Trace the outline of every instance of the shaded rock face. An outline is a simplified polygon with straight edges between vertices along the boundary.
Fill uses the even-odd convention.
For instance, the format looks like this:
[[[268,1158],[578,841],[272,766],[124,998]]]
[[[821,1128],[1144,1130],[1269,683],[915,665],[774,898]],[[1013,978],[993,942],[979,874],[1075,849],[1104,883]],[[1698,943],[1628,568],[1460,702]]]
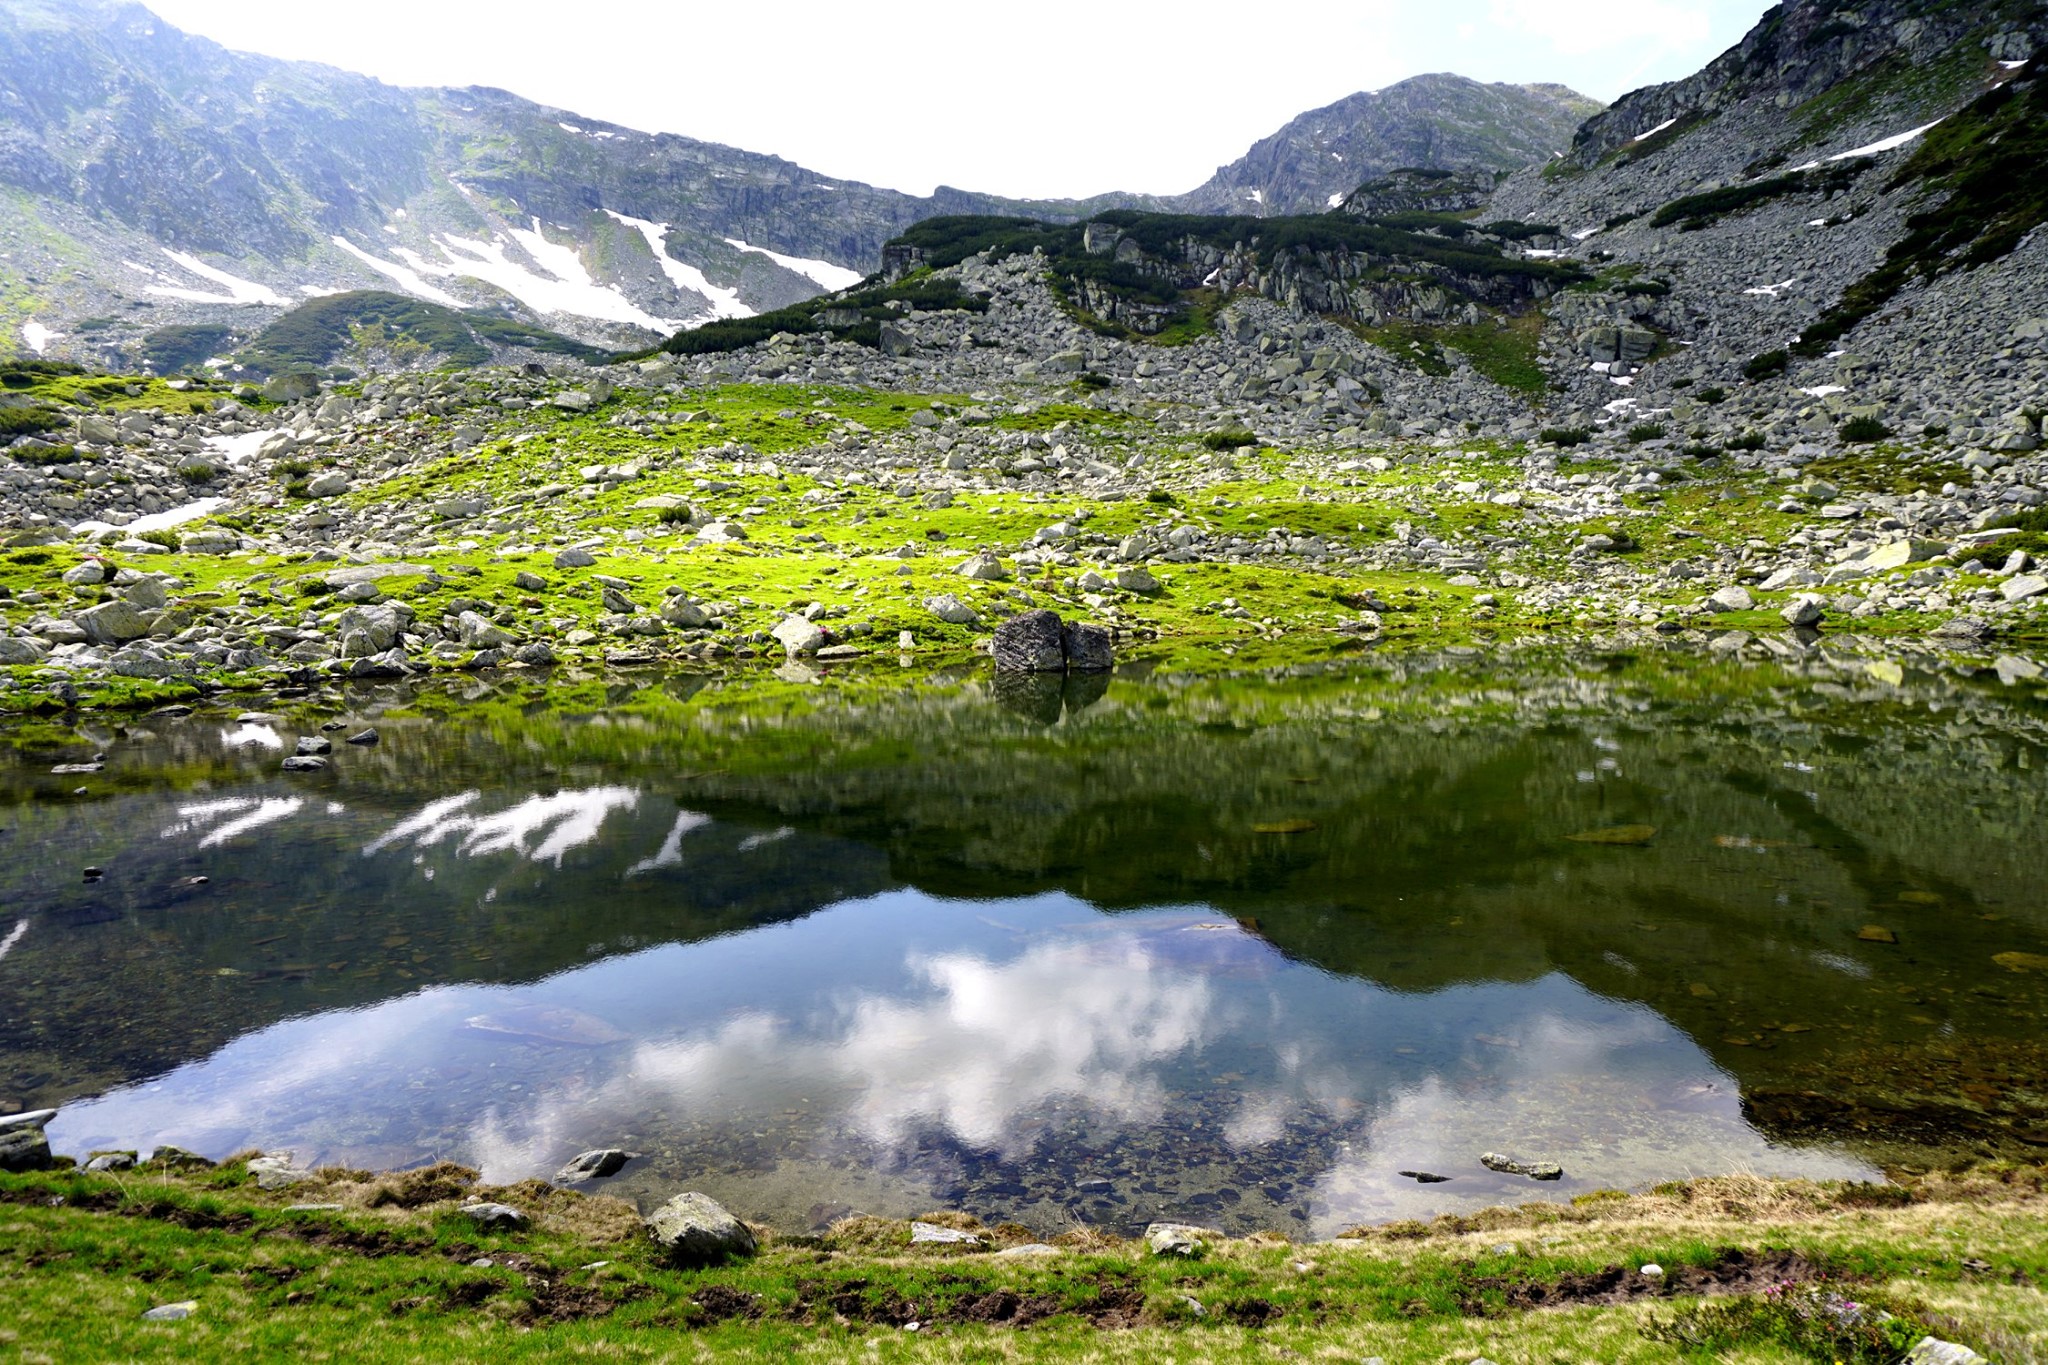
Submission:
[[[1065,622],[1053,611],[1038,609],[1010,618],[997,627],[992,646],[997,673],[1057,673],[1069,671],[1103,671],[1113,667],[1113,652],[1110,632],[1098,625]]]
[[[1063,672],[1066,667],[1063,624],[1057,613],[1040,609],[1026,612],[1005,621],[996,628],[993,645],[995,665],[999,672]]]

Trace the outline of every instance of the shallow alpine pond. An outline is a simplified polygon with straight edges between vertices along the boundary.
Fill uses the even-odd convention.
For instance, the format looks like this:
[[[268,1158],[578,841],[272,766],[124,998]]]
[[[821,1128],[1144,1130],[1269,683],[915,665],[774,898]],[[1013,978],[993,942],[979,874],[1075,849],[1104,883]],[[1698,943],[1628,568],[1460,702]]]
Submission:
[[[2048,1151],[2048,695],[2024,659],[1965,663],[1832,646],[1772,664],[1661,650],[1414,657],[1216,679],[1147,672],[1019,683],[945,672],[748,681],[467,679],[450,687],[313,691],[212,708],[0,728],[0,1111],[59,1104],[49,1135],[60,1153],[177,1144],[217,1157],[260,1146],[311,1163],[387,1169],[453,1158],[499,1182],[548,1175],[580,1150],[619,1146],[639,1155],[601,1189],[650,1205],[683,1187],[704,1190],[742,1216],[801,1232],[853,1211],[902,1216],[944,1206],[1053,1233],[1082,1223],[1127,1231],[1159,1218],[1321,1237],[1364,1223],[1732,1171],[1879,1179],[1887,1170]],[[301,736],[333,743],[324,772],[281,771]],[[1554,1183],[1487,1168],[1482,1153],[1562,1166]]]

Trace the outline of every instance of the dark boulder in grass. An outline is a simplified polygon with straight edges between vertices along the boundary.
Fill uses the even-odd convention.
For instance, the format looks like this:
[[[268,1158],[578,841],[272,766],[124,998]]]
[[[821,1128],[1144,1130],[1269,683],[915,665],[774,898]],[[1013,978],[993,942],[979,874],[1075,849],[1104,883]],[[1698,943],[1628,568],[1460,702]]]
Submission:
[[[732,1258],[752,1256],[757,1249],[753,1232],[709,1196],[693,1191],[675,1196],[643,1221],[664,1259],[672,1266],[687,1268],[716,1264]]]
[[[998,673],[1056,673],[1068,671],[1105,671],[1114,665],[1110,633],[1102,626],[1080,623],[1065,623],[1055,612],[1039,609],[1022,613],[1001,623],[995,630],[992,651]]]
[[[1067,666],[1070,670],[1085,672],[1108,671],[1113,665],[1113,653],[1110,632],[1102,626],[1083,623],[1067,624],[1062,635]]]
[[[0,1130],[0,1171],[24,1172],[48,1169],[53,1163],[51,1148],[41,1128],[33,1125]]]
[[[1039,609],[1022,613],[1003,622],[995,629],[992,652],[998,672],[1064,672],[1066,665],[1063,622],[1057,614],[1049,610]]]

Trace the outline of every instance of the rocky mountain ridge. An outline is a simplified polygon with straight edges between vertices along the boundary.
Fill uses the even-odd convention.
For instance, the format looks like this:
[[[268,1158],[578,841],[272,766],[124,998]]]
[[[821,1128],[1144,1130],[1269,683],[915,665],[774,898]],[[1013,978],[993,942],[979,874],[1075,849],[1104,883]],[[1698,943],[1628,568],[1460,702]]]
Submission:
[[[237,53],[179,31],[128,0],[13,0],[0,15],[0,350],[134,365],[148,360],[150,335],[164,326],[224,327],[238,344],[295,302],[345,290],[392,289],[441,306],[479,308],[621,348],[708,320],[764,312],[851,282],[874,268],[883,243],[918,220],[944,214],[1020,214],[1066,222],[1112,207],[1263,212],[1327,197],[1404,159],[1432,166],[1467,159],[1505,171],[1561,141],[1587,102],[1548,88],[1492,87],[1450,76],[1427,76],[1305,116],[1188,196],[1105,195],[1086,201],[1021,201],[944,187],[922,198],[817,174],[775,157],[603,123],[488,88],[404,90],[336,69]]]

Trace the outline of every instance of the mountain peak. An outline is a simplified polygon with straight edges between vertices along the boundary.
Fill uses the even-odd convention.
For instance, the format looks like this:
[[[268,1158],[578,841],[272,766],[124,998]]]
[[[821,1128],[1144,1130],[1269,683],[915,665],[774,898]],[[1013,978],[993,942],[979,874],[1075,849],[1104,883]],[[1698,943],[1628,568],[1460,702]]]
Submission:
[[[1451,72],[1418,74],[1376,91],[1361,91],[1302,115],[1255,145],[1241,159],[1220,168],[1206,184],[1173,201],[1182,211],[1263,214],[1314,213],[1332,208],[1360,184],[1400,168],[1511,170],[1548,159],[1568,146],[1581,121],[1605,106],[1560,85],[1485,84]]]

